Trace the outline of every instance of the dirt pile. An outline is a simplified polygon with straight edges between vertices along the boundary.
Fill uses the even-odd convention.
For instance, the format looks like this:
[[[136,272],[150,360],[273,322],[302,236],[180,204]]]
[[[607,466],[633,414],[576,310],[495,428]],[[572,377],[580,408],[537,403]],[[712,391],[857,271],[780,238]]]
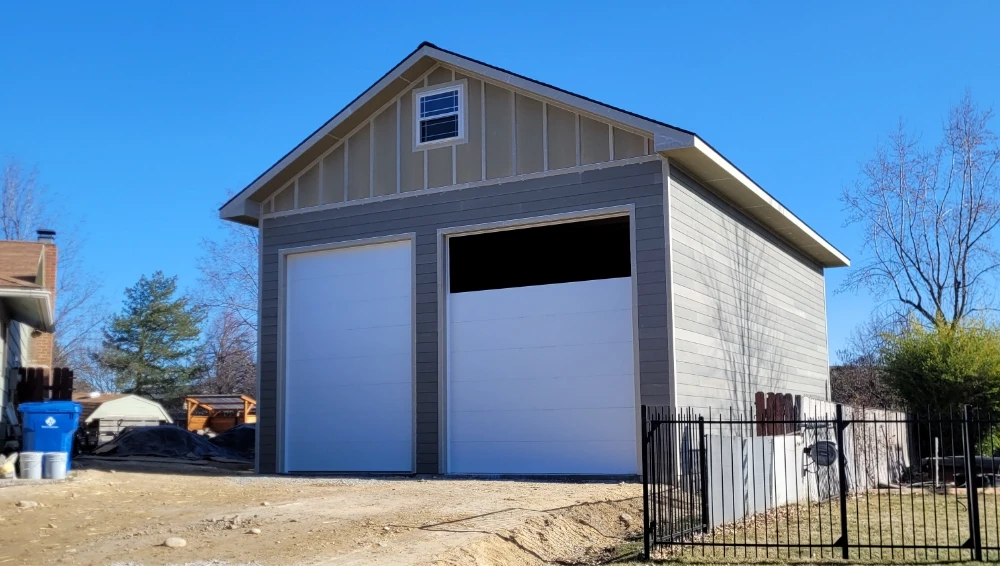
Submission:
[[[633,499],[618,501],[610,501],[573,506],[529,517],[523,523],[439,556],[433,562],[435,566],[490,566],[498,564],[517,566],[535,566],[543,564],[601,564],[626,540],[639,534],[641,526],[632,517],[641,516],[641,501]]]

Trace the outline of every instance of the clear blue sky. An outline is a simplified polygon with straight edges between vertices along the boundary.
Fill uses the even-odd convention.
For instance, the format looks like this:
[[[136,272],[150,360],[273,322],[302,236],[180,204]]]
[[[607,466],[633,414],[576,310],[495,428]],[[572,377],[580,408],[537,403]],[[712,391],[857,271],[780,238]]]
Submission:
[[[106,298],[117,309],[124,288],[157,268],[180,276],[183,287],[196,285],[200,239],[218,233],[217,208],[229,190],[239,190],[425,40],[487,62],[697,132],[848,256],[858,257],[860,242],[856,229],[845,228],[838,196],[877,141],[901,117],[928,137],[935,137],[948,108],[969,87],[982,104],[1000,103],[1000,2],[654,2],[533,2],[459,3],[393,2],[222,2],[7,2],[0,6],[0,156],[14,156],[40,168],[43,180],[57,196],[64,223],[82,222],[87,262],[104,278]],[[842,346],[846,334],[872,310],[870,297],[836,292],[846,270],[828,272],[830,355]]]

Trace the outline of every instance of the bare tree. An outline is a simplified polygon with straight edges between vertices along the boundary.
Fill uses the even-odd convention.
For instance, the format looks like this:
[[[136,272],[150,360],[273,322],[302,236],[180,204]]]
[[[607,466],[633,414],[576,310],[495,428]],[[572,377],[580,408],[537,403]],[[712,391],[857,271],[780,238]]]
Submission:
[[[204,254],[199,260],[198,265],[201,275],[200,282],[203,289],[198,298],[202,306],[214,314],[229,313],[255,336],[257,327],[258,287],[258,228],[226,222],[224,226],[224,236],[219,240],[205,239],[201,242]]]
[[[253,356],[255,349],[256,336],[238,315],[232,311],[223,311],[212,320],[205,333],[205,340],[201,351],[202,365],[208,369],[208,374],[198,387],[203,393],[214,393],[223,394],[234,393],[250,395],[256,395],[256,365]]]
[[[853,331],[846,342],[846,346],[836,353],[842,364],[830,367],[831,401],[857,407],[865,407],[877,409],[894,409],[900,407],[900,402],[884,379],[882,355],[887,336],[899,332],[907,320],[893,311],[886,314],[874,313],[871,318],[860,325]]]
[[[199,388],[205,393],[237,393],[254,395],[256,391],[256,372],[259,244],[257,228],[225,222],[223,235],[219,240],[207,239],[202,240],[203,255],[199,259],[201,291],[197,297],[199,303],[211,316],[203,347],[203,363],[210,373]]]
[[[43,227],[58,228],[58,261],[56,299],[56,321],[54,366],[86,367],[87,350],[100,339],[98,329],[104,317],[106,308],[100,297],[101,283],[84,266],[81,254],[83,238],[77,225],[66,226],[52,210],[52,197],[45,186],[38,183],[38,169],[26,170],[16,159],[10,158],[5,162],[0,188],[0,239],[15,240],[33,240],[37,229]]]
[[[911,311],[930,325],[953,325],[994,305],[992,291],[1000,261],[994,238],[1000,219],[1000,148],[990,126],[993,110],[978,107],[969,92],[950,112],[939,145],[933,150],[922,149],[920,137],[908,133],[902,123],[861,167],[860,178],[845,190],[843,196],[850,223],[863,226],[866,258],[846,278],[844,289],[867,289],[879,297],[888,298],[905,311]]]

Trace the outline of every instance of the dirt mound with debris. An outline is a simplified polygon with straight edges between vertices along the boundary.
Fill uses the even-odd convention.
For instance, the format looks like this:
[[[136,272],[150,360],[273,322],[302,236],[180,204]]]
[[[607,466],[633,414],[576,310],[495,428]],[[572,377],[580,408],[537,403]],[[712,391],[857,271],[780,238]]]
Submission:
[[[500,564],[516,566],[536,566],[540,564],[601,564],[612,558],[615,551],[626,539],[641,534],[641,501],[633,499],[577,505],[532,516],[519,525],[509,529],[495,532],[494,536],[481,539],[469,545],[455,549],[435,559],[434,566],[482,566]]]
[[[149,456],[171,458],[240,460],[248,460],[245,456],[231,452],[225,448],[212,443],[207,439],[177,426],[162,426],[132,427],[126,429],[113,440],[97,448],[93,454],[101,456]]]
[[[211,443],[222,448],[230,453],[251,461],[254,459],[255,451],[256,429],[255,424],[241,424],[231,428],[224,432],[210,439]]]

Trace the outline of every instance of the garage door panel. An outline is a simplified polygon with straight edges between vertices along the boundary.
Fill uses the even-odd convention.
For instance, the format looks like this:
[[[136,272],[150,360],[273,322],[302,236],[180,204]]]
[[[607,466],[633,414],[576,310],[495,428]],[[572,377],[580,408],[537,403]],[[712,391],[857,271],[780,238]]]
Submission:
[[[487,411],[499,406],[519,407],[526,410],[623,408],[634,409],[633,377],[631,373],[615,375],[606,375],[586,377],[571,376],[536,378],[514,380],[510,379],[452,382],[450,392],[451,402],[467,411]]]
[[[309,458],[286,457],[286,465],[290,470],[302,472],[326,472],[330,471],[347,472],[394,472],[412,468],[412,456],[403,459],[400,455],[410,450],[411,442],[356,441],[352,442],[324,442],[326,453],[322,462]],[[288,450],[290,454],[305,454],[313,448],[315,440],[303,439],[288,442]]]
[[[411,471],[413,466],[412,285],[409,241],[290,255],[287,267],[285,334],[285,361],[284,462],[287,471]]]
[[[631,310],[631,278],[614,278],[582,282],[581,292],[568,292],[564,284],[555,284],[453,294],[452,299],[460,299],[450,307],[450,320],[456,323],[479,320],[493,320],[589,312],[594,310],[592,296],[602,296],[601,308],[612,310]],[[486,300],[475,300],[475,296],[489,294]],[[461,301],[466,297],[471,300]]]
[[[296,297],[300,300],[318,300],[319,304],[371,300],[378,300],[388,297],[408,297],[410,290],[409,283],[410,267],[397,269],[386,270],[330,277],[317,277],[297,280],[289,279],[288,288],[293,292],[289,297]],[[293,273],[299,271],[290,267],[289,271]],[[335,295],[329,292],[336,288]]]
[[[383,355],[410,354],[412,347],[412,328],[408,325],[350,329],[338,331],[334,328],[325,329],[317,328],[309,332],[289,332],[288,337],[289,344],[296,344],[288,349],[287,359],[316,359],[321,356],[334,358],[345,357],[372,357]]]
[[[289,256],[289,269],[293,265],[299,266],[294,273],[289,273],[289,281],[346,276],[346,275],[373,274],[402,269],[409,265],[411,249],[408,242],[356,246]],[[329,256],[336,256],[336,261],[329,261]]]
[[[448,365],[448,470],[455,473],[637,473],[632,293],[631,278],[620,278],[457,293],[449,296]]]
[[[609,474],[629,475],[635,473],[635,443],[633,439],[622,441],[581,441],[565,443],[537,442],[457,442],[452,444],[455,455],[450,458],[452,466],[467,473],[515,474]]]
[[[289,375],[300,375],[307,381],[318,383],[345,385],[411,383],[412,379],[409,373],[412,361],[410,353],[387,355],[338,357],[332,357],[330,352],[316,352],[315,357],[288,361]]]
[[[450,380],[454,382],[576,376],[581,377],[627,374],[631,375],[634,370],[634,350],[631,342],[607,344],[599,349],[586,345],[569,345],[556,348],[538,348],[533,350],[530,355],[512,356],[510,350],[479,351],[476,356],[453,356],[449,363]],[[574,364],[568,365],[563,362],[567,359],[576,360]]]
[[[633,407],[618,408],[578,409],[556,410],[552,409],[538,410],[517,409],[486,411],[451,411],[448,424],[451,440],[455,442],[470,441],[485,441],[489,442],[522,441],[573,442],[584,440],[614,441],[627,440],[635,441],[636,415]]]
[[[450,343],[453,352],[458,353],[469,351],[556,347],[570,345],[587,345],[630,342],[632,319],[631,310],[602,311],[478,321],[470,321],[452,324],[453,336]]]
[[[409,325],[410,319],[409,308],[412,300],[408,293],[400,296],[391,296],[362,300],[348,300],[322,296],[318,297],[313,305],[298,314],[294,327],[302,332],[345,330],[351,330],[376,326],[388,326]],[[327,315],[332,312],[339,313],[334,319]],[[329,291],[323,291],[321,295],[327,295]]]

